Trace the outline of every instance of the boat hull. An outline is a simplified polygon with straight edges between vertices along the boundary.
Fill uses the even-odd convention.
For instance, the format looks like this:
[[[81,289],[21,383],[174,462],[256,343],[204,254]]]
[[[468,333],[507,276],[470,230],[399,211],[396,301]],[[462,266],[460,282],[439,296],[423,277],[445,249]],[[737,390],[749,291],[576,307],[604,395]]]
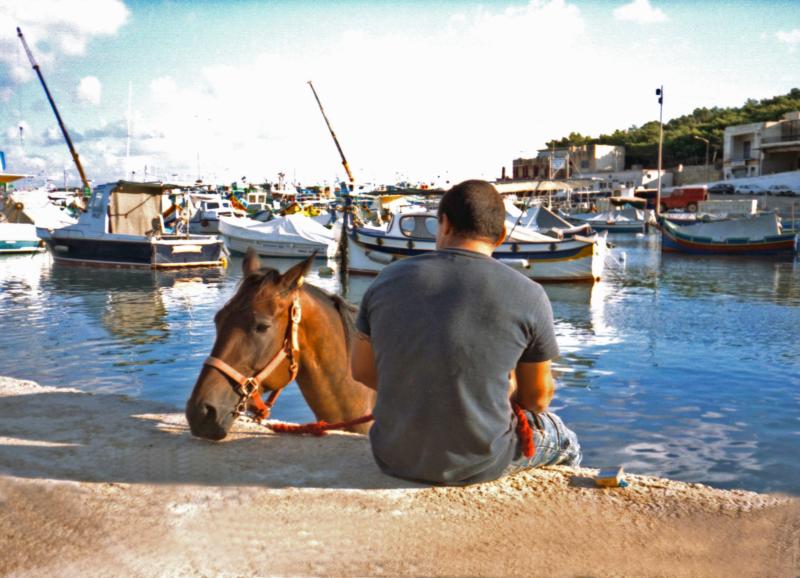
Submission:
[[[792,255],[798,252],[798,235],[794,233],[767,236],[759,240],[732,238],[722,241],[703,237],[688,235],[677,230],[667,222],[661,226],[662,236],[661,243],[662,251],[698,255],[765,256]]]
[[[36,241],[22,240],[0,240],[0,254],[34,253],[46,251],[46,248],[38,238]]]
[[[36,234],[36,229],[34,225],[18,223],[0,223],[0,254],[16,253],[32,253],[44,251],[45,247]]]
[[[74,238],[62,237],[52,234],[44,239],[56,262],[83,265],[157,269],[192,267],[224,267],[227,263],[222,242],[215,238],[163,239],[122,240]]]
[[[254,249],[259,256],[285,258],[304,258],[316,253],[318,258],[326,258],[332,254],[331,246],[318,243],[304,243],[288,241],[284,242],[277,242],[238,237],[233,235],[223,234],[225,244],[231,252],[245,255],[249,248]],[[335,254],[335,244],[333,250]]]
[[[600,279],[603,272],[606,245],[603,238],[595,240],[568,240],[548,242],[508,242],[501,245],[493,256],[536,281],[549,282],[580,281],[592,282]],[[351,273],[376,275],[387,265],[397,260],[435,250],[435,241],[406,239],[386,236],[379,232],[356,229],[349,232],[348,269]]]

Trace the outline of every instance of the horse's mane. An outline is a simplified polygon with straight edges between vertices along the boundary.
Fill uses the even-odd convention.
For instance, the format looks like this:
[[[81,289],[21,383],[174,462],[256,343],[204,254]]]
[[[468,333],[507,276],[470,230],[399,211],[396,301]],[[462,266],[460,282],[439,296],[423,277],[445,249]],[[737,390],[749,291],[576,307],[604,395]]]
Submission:
[[[233,311],[241,311],[249,307],[255,294],[259,292],[266,282],[276,283],[280,278],[280,274],[277,270],[270,268],[263,268],[258,271],[243,277],[239,284],[238,290],[223,307]],[[351,347],[352,338],[355,329],[354,316],[357,308],[340,296],[329,292],[314,285],[304,283],[303,288],[318,301],[329,302],[337,312],[344,328],[346,349],[349,353]]]
[[[344,328],[346,349],[349,352],[351,348],[352,337],[355,329],[354,316],[357,310],[357,308],[340,296],[327,291],[314,285],[307,284],[303,286],[313,295],[318,299],[325,299],[329,300],[336,310],[340,317]]]

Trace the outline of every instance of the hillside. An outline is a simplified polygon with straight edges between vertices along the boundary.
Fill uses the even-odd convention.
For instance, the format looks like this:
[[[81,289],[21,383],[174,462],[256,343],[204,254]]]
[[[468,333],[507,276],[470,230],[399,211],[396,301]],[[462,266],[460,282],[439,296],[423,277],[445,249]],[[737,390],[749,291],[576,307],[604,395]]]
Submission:
[[[779,119],[786,112],[800,110],[800,88],[793,88],[788,94],[760,100],[748,99],[741,107],[719,108],[697,108],[690,114],[674,118],[664,124],[664,166],[668,168],[679,165],[704,164],[706,147],[704,142],[694,139],[695,135],[708,139],[711,147],[711,161],[722,157],[722,139],[724,130],[727,126]],[[641,127],[632,126],[627,129],[618,129],[610,134],[602,134],[598,137],[587,136],[574,132],[565,137],[547,142],[547,147],[562,147],[589,144],[621,145],[626,147],[626,167],[636,164],[653,167],[657,165],[658,135],[658,121],[644,123]]]

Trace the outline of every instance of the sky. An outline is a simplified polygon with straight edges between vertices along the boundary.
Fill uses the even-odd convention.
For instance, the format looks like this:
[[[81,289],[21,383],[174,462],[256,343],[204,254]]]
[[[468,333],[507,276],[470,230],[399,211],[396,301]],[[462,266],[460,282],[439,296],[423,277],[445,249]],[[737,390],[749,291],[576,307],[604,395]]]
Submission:
[[[188,182],[199,178],[214,183],[277,181],[279,173],[305,186],[344,180],[340,159],[307,82],[313,81],[358,183],[428,182],[443,186],[468,178],[494,179],[518,157],[534,156],[546,141],[574,131],[594,135],[659,119],[655,88],[664,85],[664,120],[704,107],[741,105],[747,98],[769,98],[800,86],[800,4],[796,1],[685,0],[377,1],[0,0],[0,149],[6,153],[7,171],[35,175],[33,181],[78,184],[78,177],[43,90],[15,33],[19,25],[41,69],[91,181],[98,184],[124,178]]]

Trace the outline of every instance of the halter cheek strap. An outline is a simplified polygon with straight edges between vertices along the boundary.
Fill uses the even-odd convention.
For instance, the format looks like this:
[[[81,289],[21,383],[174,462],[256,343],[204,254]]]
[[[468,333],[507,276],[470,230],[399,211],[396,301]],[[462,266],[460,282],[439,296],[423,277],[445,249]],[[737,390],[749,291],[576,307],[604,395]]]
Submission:
[[[219,371],[233,382],[233,388],[240,398],[234,413],[238,415],[246,414],[248,401],[252,401],[259,419],[266,419],[269,415],[270,411],[282,389],[297,377],[298,369],[298,360],[300,351],[298,334],[299,326],[302,316],[299,294],[295,294],[289,313],[290,321],[282,347],[264,368],[252,377],[247,377],[221,359],[211,356],[207,357],[204,361],[204,365],[210,366]],[[260,390],[263,383],[285,359],[289,359],[289,378],[284,386],[272,391],[266,403],[261,399]]]

